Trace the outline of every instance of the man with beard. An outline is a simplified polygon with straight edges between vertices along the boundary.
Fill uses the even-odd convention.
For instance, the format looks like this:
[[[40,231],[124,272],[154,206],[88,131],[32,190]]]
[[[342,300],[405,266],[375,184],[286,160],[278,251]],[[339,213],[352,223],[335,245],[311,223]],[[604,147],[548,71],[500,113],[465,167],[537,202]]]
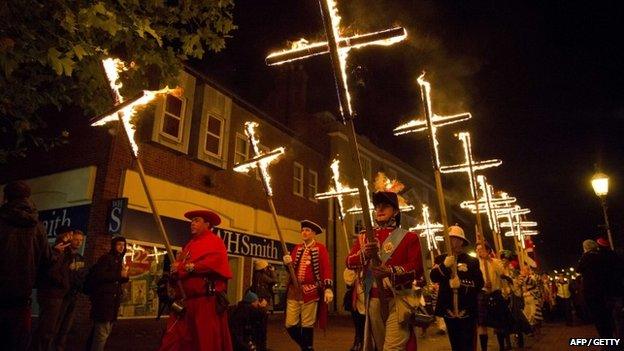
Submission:
[[[389,191],[380,191],[373,194],[373,200],[376,226],[374,232],[376,240],[368,243],[364,234],[360,234],[346,259],[347,269],[363,269],[366,273],[364,280],[365,292],[370,298],[368,312],[369,323],[374,342],[378,350],[407,350],[415,349],[416,339],[411,327],[407,323],[405,311],[407,306],[411,307],[410,295],[412,290],[412,282],[422,276],[423,272],[420,243],[417,234],[400,228],[400,211],[397,193]],[[382,265],[373,268],[370,265],[371,259],[379,255]],[[377,281],[383,281],[383,287],[377,286]],[[384,315],[383,311],[389,311],[388,316]],[[382,303],[388,304],[382,307]]]

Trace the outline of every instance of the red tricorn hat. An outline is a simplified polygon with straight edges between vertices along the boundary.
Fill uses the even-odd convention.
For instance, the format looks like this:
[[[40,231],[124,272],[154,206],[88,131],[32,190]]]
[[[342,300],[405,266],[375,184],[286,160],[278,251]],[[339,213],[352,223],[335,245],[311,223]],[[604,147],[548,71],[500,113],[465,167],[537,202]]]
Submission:
[[[221,219],[219,215],[212,211],[206,210],[194,210],[185,213],[184,216],[188,219],[192,220],[193,218],[200,217],[204,219],[204,221],[209,222],[212,227],[216,226],[220,224],[221,223]]]

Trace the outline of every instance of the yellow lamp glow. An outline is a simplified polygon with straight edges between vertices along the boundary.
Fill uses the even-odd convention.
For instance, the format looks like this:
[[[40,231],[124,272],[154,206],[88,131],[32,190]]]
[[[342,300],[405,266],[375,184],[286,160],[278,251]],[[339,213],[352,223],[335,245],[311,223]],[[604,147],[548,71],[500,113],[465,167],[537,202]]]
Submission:
[[[593,188],[596,195],[600,197],[602,196],[606,196],[608,192],[609,180],[608,176],[603,173],[599,172],[592,177],[591,182]]]

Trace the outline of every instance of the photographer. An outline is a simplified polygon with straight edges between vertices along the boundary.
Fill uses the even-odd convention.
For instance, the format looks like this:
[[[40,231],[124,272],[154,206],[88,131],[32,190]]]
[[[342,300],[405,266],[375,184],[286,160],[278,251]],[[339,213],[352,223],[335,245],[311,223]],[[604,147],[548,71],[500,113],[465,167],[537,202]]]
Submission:
[[[239,302],[230,315],[230,326],[233,348],[234,351],[252,351],[261,350],[258,346],[258,331],[262,322],[263,318],[266,314],[260,302],[258,295],[250,291],[245,296],[243,300]]]

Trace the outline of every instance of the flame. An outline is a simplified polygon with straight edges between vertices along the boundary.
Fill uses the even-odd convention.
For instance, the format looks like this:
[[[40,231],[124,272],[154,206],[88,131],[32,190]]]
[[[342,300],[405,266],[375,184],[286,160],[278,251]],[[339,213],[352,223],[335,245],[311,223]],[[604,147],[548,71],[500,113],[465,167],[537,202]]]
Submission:
[[[416,227],[410,228],[410,231],[414,230],[422,230],[420,237],[425,237],[427,240],[427,246],[429,251],[438,250],[437,241],[442,241],[443,237],[435,235],[435,233],[443,231],[443,225],[439,223],[431,223],[430,217],[429,210],[427,205],[423,204],[422,207],[422,212],[423,222],[418,224]]]
[[[123,125],[131,145],[133,154],[136,158],[138,154],[138,146],[134,138],[136,130],[134,125],[130,122],[138,107],[147,104],[153,100],[157,95],[162,94],[172,93],[177,96],[181,96],[181,88],[171,89],[168,87],[155,91],[143,91],[143,96],[124,107],[92,124],[92,126],[101,126],[113,121],[119,120],[119,114],[120,114]],[[123,61],[116,58],[106,58],[102,63],[110,86],[114,94],[115,104],[117,105],[123,103],[125,98],[119,93],[123,85],[119,78],[119,73],[127,69]]]
[[[296,50],[308,47],[309,41],[304,38],[302,38],[297,41],[293,42],[292,41],[291,48],[292,50]]]
[[[285,152],[285,147],[280,147],[265,154],[261,153],[259,146],[259,142],[256,136],[256,128],[259,124],[257,122],[249,121],[245,123],[245,132],[250,141],[255,157],[248,161],[240,163],[232,169],[237,172],[245,173],[253,169],[258,169],[265,185],[268,197],[273,195],[270,175],[268,171],[268,166]]]

